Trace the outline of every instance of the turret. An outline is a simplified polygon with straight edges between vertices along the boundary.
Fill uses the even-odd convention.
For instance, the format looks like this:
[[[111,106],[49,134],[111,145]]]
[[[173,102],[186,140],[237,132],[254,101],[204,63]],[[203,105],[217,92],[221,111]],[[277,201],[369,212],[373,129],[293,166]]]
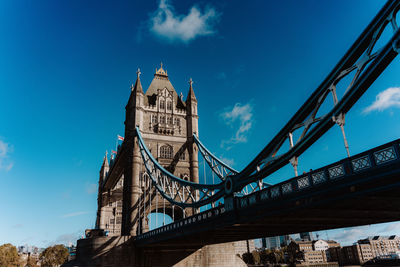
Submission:
[[[106,177],[109,170],[109,165],[107,156],[107,152],[106,150],[102,165],[100,171],[99,180],[99,184],[103,185],[102,184],[104,181]]]
[[[193,88],[193,81],[190,77],[189,83],[190,87],[186,101],[187,115],[187,136],[191,143],[188,148],[190,157],[190,173],[191,181],[197,183],[199,182],[198,169],[198,150],[192,138],[193,134],[199,135],[198,130],[198,125],[197,104],[197,100]]]
[[[107,155],[107,151],[106,151],[100,171],[99,175],[98,194],[98,207],[96,219],[96,228],[100,228],[102,226],[100,226],[103,215],[104,217],[103,210],[103,192],[102,190],[103,184],[106,178],[107,174],[109,170],[109,165]]]
[[[127,104],[125,108],[126,109],[125,130],[125,138],[129,138],[132,134],[133,133],[136,126],[141,120],[138,110],[139,107],[143,106],[143,102],[144,94],[140,79],[140,75],[141,73],[139,68],[136,73],[137,75],[137,79],[134,86],[132,83],[131,89],[131,93]]]
[[[191,77],[188,84],[190,85],[188,95],[186,101],[187,114],[187,118],[188,128],[187,126],[188,132],[188,136],[190,136],[194,133],[198,134],[198,120],[197,105],[197,101],[193,88],[193,81]]]

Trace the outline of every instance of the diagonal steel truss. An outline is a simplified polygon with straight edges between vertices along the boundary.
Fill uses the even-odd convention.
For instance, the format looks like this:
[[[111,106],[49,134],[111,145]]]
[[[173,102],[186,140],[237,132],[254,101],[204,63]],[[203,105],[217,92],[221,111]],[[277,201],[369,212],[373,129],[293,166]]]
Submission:
[[[400,32],[396,20],[396,16],[400,6],[400,1],[388,1],[341,60],[322,83],[289,121],[252,162],[237,175],[232,177],[234,190],[238,190],[249,183],[263,178],[291,162],[296,164],[299,156],[336,123],[343,128],[345,115],[374,81],[397,55],[399,51]],[[382,36],[383,32],[387,26],[392,28],[392,37],[381,49],[375,46]],[[352,78],[340,99],[336,92],[336,85],[346,77],[351,75]],[[317,116],[318,112],[330,93],[333,98],[333,105],[323,116]],[[278,153],[287,139],[290,145],[289,150],[278,155]],[[299,139],[294,140],[293,136],[295,131],[300,131]]]
[[[211,169],[217,176],[220,180],[224,181],[227,176],[230,176],[238,174],[239,172],[232,168],[212,154],[202,143],[196,135],[195,134],[193,135],[194,141],[198,147],[200,152],[207,163]]]
[[[147,172],[151,179],[154,186],[161,195],[170,202],[183,208],[188,207],[199,207],[217,200],[214,193],[223,190],[223,183],[215,184],[200,184],[184,180],[175,176],[162,167],[152,155],[146,146],[141,135],[139,128],[137,126],[136,131],[136,135],[138,139],[138,143],[143,162]]]
[[[296,165],[299,156],[305,151],[333,126],[337,124],[343,129],[346,114],[381,73],[400,52],[400,31],[396,21],[396,16],[400,7],[400,0],[389,0],[327,77],[282,129],[252,161],[239,173],[225,164],[209,152],[195,135],[194,139],[207,163],[222,181],[218,184],[196,184],[176,177],[163,168],[152,156],[144,144],[138,128],[136,130],[141,154],[147,171],[155,186],[162,196],[173,204],[183,207],[193,207],[198,208],[236,192],[242,191],[245,187],[250,185],[253,191],[264,186],[263,179],[289,163]],[[380,48],[376,48],[377,42],[382,40],[382,33],[386,27],[392,28],[392,34],[390,40]],[[345,91],[340,97],[337,93],[337,85],[351,76]],[[322,105],[327,102],[328,95],[332,95],[333,103],[327,112],[320,115]],[[283,145],[288,140],[289,148],[282,153]],[[345,146],[348,151],[348,147],[345,140]],[[298,134],[297,140],[293,137]]]

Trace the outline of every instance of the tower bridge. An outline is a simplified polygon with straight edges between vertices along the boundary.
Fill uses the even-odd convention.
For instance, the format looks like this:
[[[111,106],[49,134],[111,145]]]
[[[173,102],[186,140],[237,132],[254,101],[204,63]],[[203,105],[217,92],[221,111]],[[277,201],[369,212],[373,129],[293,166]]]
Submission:
[[[400,186],[400,141],[396,140],[356,155],[350,156],[344,128],[346,114],[363,94],[400,52],[400,33],[397,19],[400,1],[387,2],[335,67],[287,123],[256,157],[241,171],[235,170],[213,155],[199,139],[197,102],[191,78],[186,99],[175,90],[164,67],[156,69],[153,80],[145,93],[141,83],[139,69],[125,109],[125,138],[115,158],[109,162],[106,154],[100,171],[96,227],[87,238],[78,241],[78,258],[83,266],[160,266],[182,265],[224,256],[225,265],[240,264],[234,256],[234,244],[224,243],[254,238],[394,221],[400,219],[400,198],[397,193]],[[301,175],[296,171],[300,156],[332,127],[340,127],[348,157],[342,160]],[[271,184],[268,177],[273,173],[289,163],[294,167],[295,176],[278,184]],[[201,156],[217,179],[212,183],[199,181],[199,156]],[[167,214],[173,221],[151,229],[150,214],[155,212]],[[392,36],[380,47],[376,47],[383,31],[388,27],[392,29]],[[332,97],[333,104],[324,114],[320,107]],[[345,79],[349,81],[343,93],[337,90],[337,85]],[[108,232],[109,236],[102,236],[103,231]]]

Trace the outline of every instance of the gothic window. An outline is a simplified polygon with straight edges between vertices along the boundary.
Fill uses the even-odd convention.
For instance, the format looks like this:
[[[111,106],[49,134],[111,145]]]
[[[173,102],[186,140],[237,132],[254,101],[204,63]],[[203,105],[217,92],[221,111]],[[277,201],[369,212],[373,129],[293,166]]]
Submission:
[[[110,208],[111,206],[112,208],[113,204],[110,200],[109,205]]]
[[[167,123],[168,125],[172,125],[172,117],[167,117]]]
[[[151,119],[153,124],[156,124],[157,122],[157,115],[152,115],[152,118]]]
[[[160,101],[160,109],[165,109],[165,102],[162,98]]]
[[[110,218],[110,225],[113,225],[114,223],[114,218]]]
[[[165,124],[165,116],[160,116],[160,122],[161,124]]]
[[[172,147],[170,146],[165,145],[160,147],[160,158],[171,159],[173,158],[173,154]]]
[[[180,118],[174,118],[174,124],[178,126],[180,126]]]
[[[180,155],[180,160],[185,160],[185,151],[183,151]]]
[[[167,101],[167,110],[172,110],[172,101]]]
[[[122,217],[118,216],[117,218],[116,216],[116,224],[121,224],[122,222]]]

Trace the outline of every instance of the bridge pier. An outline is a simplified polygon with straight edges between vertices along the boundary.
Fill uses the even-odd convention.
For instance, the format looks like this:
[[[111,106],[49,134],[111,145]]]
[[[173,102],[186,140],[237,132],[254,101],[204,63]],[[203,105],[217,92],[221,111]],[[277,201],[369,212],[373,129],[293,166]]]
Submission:
[[[122,266],[127,267],[133,266],[150,267],[165,267],[169,266],[180,267],[204,266],[217,267],[243,267],[247,266],[237,255],[236,247],[238,242],[209,245],[202,247],[168,247],[138,248],[135,246],[133,237],[129,236],[115,236],[111,237],[96,237],[77,240],[77,256],[75,266],[84,267],[118,267]]]
[[[131,236],[136,236],[139,222],[138,205],[139,198],[142,193],[139,183],[139,178],[141,163],[140,152],[137,143],[137,138],[133,138],[126,142],[133,142],[133,144],[128,144],[128,157],[124,171],[123,197],[124,201],[123,200],[122,229],[122,235]]]

